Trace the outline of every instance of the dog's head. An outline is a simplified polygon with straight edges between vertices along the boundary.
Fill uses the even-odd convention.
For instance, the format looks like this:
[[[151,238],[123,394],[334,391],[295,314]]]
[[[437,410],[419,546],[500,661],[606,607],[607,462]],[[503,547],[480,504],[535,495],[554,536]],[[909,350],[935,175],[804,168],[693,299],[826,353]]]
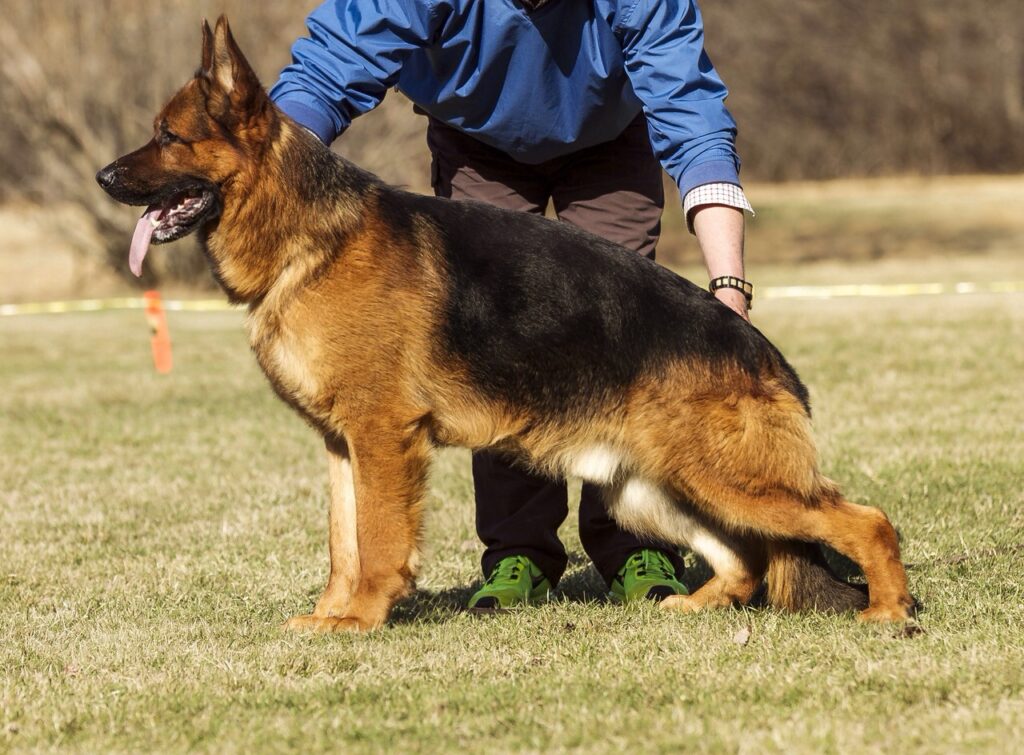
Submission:
[[[234,40],[225,16],[220,17],[213,31],[204,20],[202,63],[194,78],[178,91],[154,120],[152,140],[139,149],[114,161],[96,174],[97,183],[115,200],[129,205],[147,206],[133,237],[129,260],[132,271],[140,276],[142,262],[150,243],[170,243],[216,221],[222,211],[226,187],[243,171],[250,170],[267,137],[267,115],[271,110],[270,102],[257,77]]]

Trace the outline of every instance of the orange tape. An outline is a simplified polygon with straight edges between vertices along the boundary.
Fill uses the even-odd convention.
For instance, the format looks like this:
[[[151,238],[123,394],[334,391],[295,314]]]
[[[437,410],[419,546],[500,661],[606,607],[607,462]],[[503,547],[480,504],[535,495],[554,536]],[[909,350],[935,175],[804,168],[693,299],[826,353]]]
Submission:
[[[144,292],[145,316],[151,330],[151,342],[154,365],[158,373],[165,374],[171,372],[173,364],[172,357],[171,342],[164,308],[158,291],[153,290]]]

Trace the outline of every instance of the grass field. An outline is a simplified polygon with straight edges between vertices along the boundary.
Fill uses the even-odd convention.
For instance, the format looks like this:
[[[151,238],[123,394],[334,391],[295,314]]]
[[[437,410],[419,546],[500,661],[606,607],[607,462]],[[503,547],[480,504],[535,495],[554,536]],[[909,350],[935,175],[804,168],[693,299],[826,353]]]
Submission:
[[[571,520],[562,530],[574,558],[553,602],[537,609],[481,620],[459,611],[479,578],[467,455],[459,450],[440,453],[431,486],[425,561],[418,595],[400,605],[390,626],[367,636],[294,636],[279,630],[287,616],[310,609],[326,574],[326,467],[315,435],[274,398],[249,354],[238,313],[171,315],[177,369],[167,378],[151,373],[146,327],[139,312],[0,318],[0,751],[311,751],[864,752],[1011,752],[1024,740],[1024,403],[1024,294],[758,303],[755,322],[785,351],[811,388],[825,468],[854,499],[884,507],[902,532],[913,591],[926,605],[917,637],[836,617],[747,609],[686,616],[612,606],[584,559]],[[704,571],[696,563],[687,578],[696,585]],[[734,640],[743,627],[751,631],[745,645]]]

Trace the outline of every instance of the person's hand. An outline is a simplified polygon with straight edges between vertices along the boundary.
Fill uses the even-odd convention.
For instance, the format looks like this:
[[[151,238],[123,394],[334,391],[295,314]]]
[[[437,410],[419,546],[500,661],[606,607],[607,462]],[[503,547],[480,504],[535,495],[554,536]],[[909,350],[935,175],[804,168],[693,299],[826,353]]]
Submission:
[[[714,294],[717,299],[732,309],[749,322],[748,308],[746,298],[742,292],[733,288],[720,288]]]

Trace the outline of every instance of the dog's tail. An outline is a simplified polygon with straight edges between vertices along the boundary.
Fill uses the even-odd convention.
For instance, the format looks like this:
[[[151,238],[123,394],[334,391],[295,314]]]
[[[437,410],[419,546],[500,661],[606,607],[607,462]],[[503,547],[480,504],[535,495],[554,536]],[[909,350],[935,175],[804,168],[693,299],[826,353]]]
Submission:
[[[869,604],[866,586],[852,584],[841,579],[831,569],[818,545],[792,540],[768,541],[767,597],[770,605],[792,611],[815,610],[836,613],[864,609]]]

